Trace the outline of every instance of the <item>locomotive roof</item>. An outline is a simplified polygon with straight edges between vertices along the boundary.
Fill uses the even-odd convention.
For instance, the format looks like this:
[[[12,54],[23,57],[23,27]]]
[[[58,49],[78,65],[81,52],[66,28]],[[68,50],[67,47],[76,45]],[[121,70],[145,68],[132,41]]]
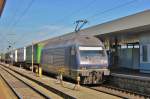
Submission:
[[[45,48],[48,48],[62,46],[67,46],[75,44],[81,45],[92,46],[102,46],[102,42],[97,38],[92,36],[85,36],[77,34],[74,33],[74,34],[66,36],[59,37],[52,39],[49,40],[45,46]]]

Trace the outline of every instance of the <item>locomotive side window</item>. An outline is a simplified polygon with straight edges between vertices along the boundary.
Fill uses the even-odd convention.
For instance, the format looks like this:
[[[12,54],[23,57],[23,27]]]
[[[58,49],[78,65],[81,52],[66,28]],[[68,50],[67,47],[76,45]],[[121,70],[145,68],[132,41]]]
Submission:
[[[53,64],[53,56],[51,54],[50,59],[50,64]]]
[[[71,47],[71,55],[75,55],[75,47]]]

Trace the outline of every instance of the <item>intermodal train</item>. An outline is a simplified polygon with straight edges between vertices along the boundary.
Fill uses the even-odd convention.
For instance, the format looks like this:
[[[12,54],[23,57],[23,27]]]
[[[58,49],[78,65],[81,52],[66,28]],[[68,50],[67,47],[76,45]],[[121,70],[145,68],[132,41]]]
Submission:
[[[82,84],[98,84],[103,82],[108,75],[109,77],[108,60],[106,50],[103,44],[98,38],[89,36],[84,36],[73,34],[75,35],[67,36],[61,36],[43,41],[21,48],[11,51],[5,54],[5,60],[12,62],[12,63],[17,65],[21,65],[27,68],[30,68],[32,63],[32,52],[33,54],[34,66],[41,66],[43,71],[52,73],[57,74],[62,70],[63,72],[63,76],[68,77],[74,80],[76,80],[79,75],[81,79],[80,82]]]

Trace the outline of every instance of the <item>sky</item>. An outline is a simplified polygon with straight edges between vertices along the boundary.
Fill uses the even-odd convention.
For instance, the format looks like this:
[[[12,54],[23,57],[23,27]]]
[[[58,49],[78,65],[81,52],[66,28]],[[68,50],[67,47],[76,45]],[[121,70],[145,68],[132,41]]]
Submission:
[[[35,42],[43,40],[61,35],[74,31],[75,25],[75,21],[79,20],[80,19],[85,19],[89,22],[83,27],[85,28],[89,27],[106,22],[130,15],[150,9],[150,0],[6,0],[6,4],[2,15],[0,19],[0,52],[7,51],[8,45],[12,45],[14,49],[17,48],[29,45],[33,42]]]

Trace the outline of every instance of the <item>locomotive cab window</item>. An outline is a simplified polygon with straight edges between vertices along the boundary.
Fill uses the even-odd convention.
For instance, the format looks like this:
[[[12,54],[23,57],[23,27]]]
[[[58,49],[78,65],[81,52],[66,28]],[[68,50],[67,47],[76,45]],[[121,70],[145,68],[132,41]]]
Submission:
[[[102,47],[79,47],[80,57],[80,64],[97,64],[106,63],[106,62],[105,58],[106,54],[103,49]]]
[[[104,51],[102,50],[84,50],[86,51],[80,50],[80,56],[84,56],[82,57],[87,56],[87,57],[90,56],[88,57],[101,56],[105,56]]]

